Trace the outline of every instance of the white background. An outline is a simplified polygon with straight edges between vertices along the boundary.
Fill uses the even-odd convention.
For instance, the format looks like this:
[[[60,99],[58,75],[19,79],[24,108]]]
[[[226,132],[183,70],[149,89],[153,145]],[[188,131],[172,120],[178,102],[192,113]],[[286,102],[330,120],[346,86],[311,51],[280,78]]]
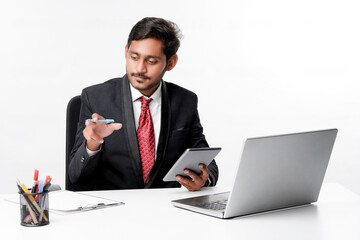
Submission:
[[[246,137],[252,137],[337,127],[339,131],[325,180],[340,183],[360,194],[360,87],[358,82],[360,78],[360,3],[356,0],[313,0],[291,1],[286,0],[200,1],[189,0],[183,1],[125,1],[63,0],[53,1],[1,0],[0,5],[0,102],[1,106],[0,127],[0,181],[2,185],[0,193],[16,193],[15,179],[19,179],[28,185],[32,184],[33,170],[39,168],[41,179],[49,175],[64,188],[65,160],[65,114],[68,101],[85,87],[125,74],[124,49],[129,31],[136,22],[146,16],[162,17],[173,21],[179,25],[184,36],[178,53],[179,61],[175,69],[165,75],[165,80],[176,83],[197,93],[199,97],[199,111],[205,134],[210,146],[221,146],[223,150],[217,159],[220,170],[219,185],[227,187],[232,182],[242,143]]]

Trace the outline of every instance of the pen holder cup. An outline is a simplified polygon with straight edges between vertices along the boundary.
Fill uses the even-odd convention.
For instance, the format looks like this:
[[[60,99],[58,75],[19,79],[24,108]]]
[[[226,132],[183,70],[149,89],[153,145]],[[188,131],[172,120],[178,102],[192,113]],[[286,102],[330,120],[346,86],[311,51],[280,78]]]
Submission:
[[[32,227],[48,225],[49,223],[49,196],[48,192],[44,192],[40,193],[19,193],[20,197],[20,215],[21,225],[26,226],[30,226]]]

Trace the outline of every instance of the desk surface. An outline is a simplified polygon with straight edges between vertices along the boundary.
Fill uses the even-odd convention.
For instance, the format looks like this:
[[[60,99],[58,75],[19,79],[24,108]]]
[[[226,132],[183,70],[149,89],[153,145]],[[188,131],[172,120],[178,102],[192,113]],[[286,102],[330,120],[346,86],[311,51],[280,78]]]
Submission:
[[[197,192],[189,192],[185,189],[167,189],[129,190],[86,192],[91,195],[125,202],[127,205],[66,215],[60,215],[50,212],[50,225],[32,228],[20,226],[20,215],[19,206],[3,200],[17,195],[5,194],[0,195],[0,209],[1,213],[0,222],[1,235],[9,239],[29,239],[29,237],[39,237],[43,239],[119,239],[192,239],[200,238],[211,239],[303,239],[347,239],[360,239],[360,197],[340,185],[327,183],[323,185],[318,202],[307,206],[252,216],[225,220],[211,217],[176,208],[171,205],[170,200],[175,199],[211,193],[220,192],[219,188],[206,188]]]

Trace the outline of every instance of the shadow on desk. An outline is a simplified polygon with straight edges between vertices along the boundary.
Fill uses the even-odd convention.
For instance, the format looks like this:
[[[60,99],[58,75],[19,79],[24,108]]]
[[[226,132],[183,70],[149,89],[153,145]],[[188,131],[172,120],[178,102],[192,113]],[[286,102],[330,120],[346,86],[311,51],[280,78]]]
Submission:
[[[251,220],[251,218],[260,218],[263,220],[271,219],[271,221],[273,221],[277,219],[282,219],[285,217],[290,220],[293,218],[296,219],[300,219],[304,220],[307,218],[314,220],[318,217],[318,209],[317,205],[311,204],[305,204],[307,205],[303,205],[295,207],[287,208],[276,210],[269,211],[253,214],[232,218],[229,219],[239,219],[237,220],[246,219]]]

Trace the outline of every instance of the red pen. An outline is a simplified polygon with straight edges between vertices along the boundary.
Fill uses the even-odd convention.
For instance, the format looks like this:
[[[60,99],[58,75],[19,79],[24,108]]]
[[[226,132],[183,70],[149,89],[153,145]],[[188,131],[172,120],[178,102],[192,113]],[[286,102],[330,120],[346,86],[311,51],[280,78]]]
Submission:
[[[38,187],[38,180],[39,170],[35,169],[34,174],[34,181],[35,181],[32,188],[31,193],[35,193]]]
[[[35,169],[34,174],[34,181],[38,181],[39,170]]]
[[[51,177],[50,176],[46,176],[46,178],[44,184],[45,185],[48,181],[50,184],[51,180]]]
[[[47,176],[44,183],[43,191],[48,191],[49,186],[50,188],[51,182],[51,177],[49,176]]]

